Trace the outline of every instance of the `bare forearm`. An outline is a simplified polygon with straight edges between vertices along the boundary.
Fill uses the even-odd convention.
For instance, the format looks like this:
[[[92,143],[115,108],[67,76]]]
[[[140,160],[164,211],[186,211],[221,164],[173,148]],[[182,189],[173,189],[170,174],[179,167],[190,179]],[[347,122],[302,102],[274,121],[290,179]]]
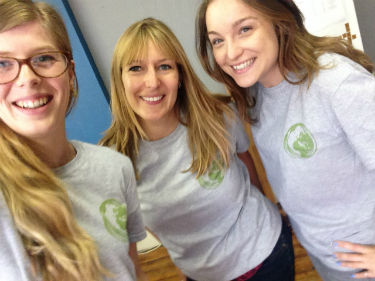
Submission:
[[[142,269],[139,261],[138,254],[136,246],[136,243],[130,243],[129,248],[129,255],[131,258],[133,262],[135,269],[137,277],[137,281],[147,281],[149,280],[147,276]]]

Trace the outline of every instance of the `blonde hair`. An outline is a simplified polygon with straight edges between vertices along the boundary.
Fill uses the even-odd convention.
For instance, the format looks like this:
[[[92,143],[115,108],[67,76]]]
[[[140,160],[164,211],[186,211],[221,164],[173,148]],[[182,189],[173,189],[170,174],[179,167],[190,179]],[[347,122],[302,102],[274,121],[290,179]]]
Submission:
[[[3,193],[14,222],[16,228],[22,237],[23,243],[28,254],[35,274],[40,274],[44,281],[61,280],[102,280],[101,275],[109,273],[101,266],[94,241],[78,224],[74,217],[71,205],[63,183],[55,175],[52,170],[35,155],[31,148],[24,144],[24,140],[0,120],[0,157],[2,162],[0,166],[0,188]],[[64,23],[59,14],[49,5],[43,2],[34,3],[30,0],[0,0],[0,33],[17,26],[31,22],[38,21],[54,42],[59,50],[72,54],[72,50]],[[75,82],[75,89],[71,89],[70,100],[67,109],[67,115],[72,108],[77,97],[76,92],[78,86]]]
[[[181,84],[175,106],[175,111],[183,113],[184,119],[179,121],[188,128],[188,141],[193,160],[189,170],[193,173],[197,172],[197,177],[205,173],[215,159],[228,167],[230,159],[228,135],[224,118],[224,114],[231,116],[231,111],[225,104],[214,98],[195,74],[179,41],[170,29],[163,22],[150,18],[135,23],[128,28],[120,38],[115,48],[111,68],[111,101],[113,121],[100,143],[107,146],[115,146],[116,150],[130,157],[133,163],[137,177],[136,159],[140,139],[148,139],[127,100],[122,79],[122,67],[139,58],[147,53],[148,42],[151,42],[169,58],[175,61],[178,67]],[[217,159],[219,151],[221,159]]]
[[[324,53],[337,53],[346,57],[360,64],[370,72],[373,72],[373,64],[367,55],[363,52],[354,48],[345,40],[338,37],[320,37],[310,34],[306,29],[303,23],[304,19],[301,12],[292,0],[241,0],[246,4],[258,11],[273,24],[279,43],[278,65],[285,80],[292,84],[301,84],[307,81],[309,87],[315,75],[322,69],[328,67],[319,65],[318,61],[318,57]],[[235,101],[241,117],[244,120],[249,118],[245,110],[252,108],[255,103],[251,95],[247,94],[247,89],[239,87],[232,77],[225,73],[216,62],[214,58],[211,45],[208,38],[206,23],[206,12],[208,6],[213,0],[203,0],[198,10],[196,21],[196,47],[199,58],[204,69],[211,77],[220,82],[225,84],[228,91]],[[291,81],[286,77],[288,70],[297,75],[297,82]]]

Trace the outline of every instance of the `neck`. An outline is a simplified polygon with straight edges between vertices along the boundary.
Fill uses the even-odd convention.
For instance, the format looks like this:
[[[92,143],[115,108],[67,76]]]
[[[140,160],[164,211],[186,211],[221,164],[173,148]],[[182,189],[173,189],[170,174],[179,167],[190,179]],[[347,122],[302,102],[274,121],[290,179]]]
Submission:
[[[145,132],[147,136],[149,141],[154,141],[159,140],[166,137],[172,133],[177,127],[179,123],[179,121],[176,115],[172,115],[174,116],[172,117],[167,120],[161,120],[153,122],[154,121],[146,121],[144,120],[140,121],[142,128]]]
[[[75,157],[76,153],[74,147],[70,144],[65,136],[64,138],[47,139],[29,140],[31,139],[26,140],[27,145],[33,150],[37,157],[39,157],[41,161],[51,168],[55,168],[63,166],[69,162]]]

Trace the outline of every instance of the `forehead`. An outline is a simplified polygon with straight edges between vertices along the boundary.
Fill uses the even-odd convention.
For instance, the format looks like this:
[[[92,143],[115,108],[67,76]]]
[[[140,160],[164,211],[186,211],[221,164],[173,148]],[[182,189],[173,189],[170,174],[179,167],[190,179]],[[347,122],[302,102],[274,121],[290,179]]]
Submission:
[[[38,21],[33,21],[12,28],[3,32],[0,32],[0,54],[7,54],[19,57],[29,56],[31,54],[38,52],[57,49],[51,37],[41,25]]]
[[[206,23],[208,32],[213,31],[219,30],[225,28],[231,28],[244,19],[252,19],[260,21],[265,21],[266,19],[262,13],[245,3],[241,0],[215,0],[211,1],[207,8],[206,13]]]

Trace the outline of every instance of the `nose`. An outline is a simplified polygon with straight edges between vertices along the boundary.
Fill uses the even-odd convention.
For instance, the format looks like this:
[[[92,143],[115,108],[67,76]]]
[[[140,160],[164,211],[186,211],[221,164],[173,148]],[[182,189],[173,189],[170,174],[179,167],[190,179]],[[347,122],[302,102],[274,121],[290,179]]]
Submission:
[[[241,47],[242,46],[239,46],[238,42],[232,41],[229,40],[227,44],[227,55],[228,59],[232,60],[233,61],[240,57],[243,51]]]
[[[147,88],[152,88],[150,89],[157,88],[159,85],[159,80],[156,72],[155,69],[150,69],[147,73],[145,79],[145,83]]]
[[[17,86],[21,87],[26,86],[31,86],[39,83],[41,78],[36,74],[34,72],[28,65],[24,64],[25,65],[22,65],[19,73],[17,78],[15,82]]]

